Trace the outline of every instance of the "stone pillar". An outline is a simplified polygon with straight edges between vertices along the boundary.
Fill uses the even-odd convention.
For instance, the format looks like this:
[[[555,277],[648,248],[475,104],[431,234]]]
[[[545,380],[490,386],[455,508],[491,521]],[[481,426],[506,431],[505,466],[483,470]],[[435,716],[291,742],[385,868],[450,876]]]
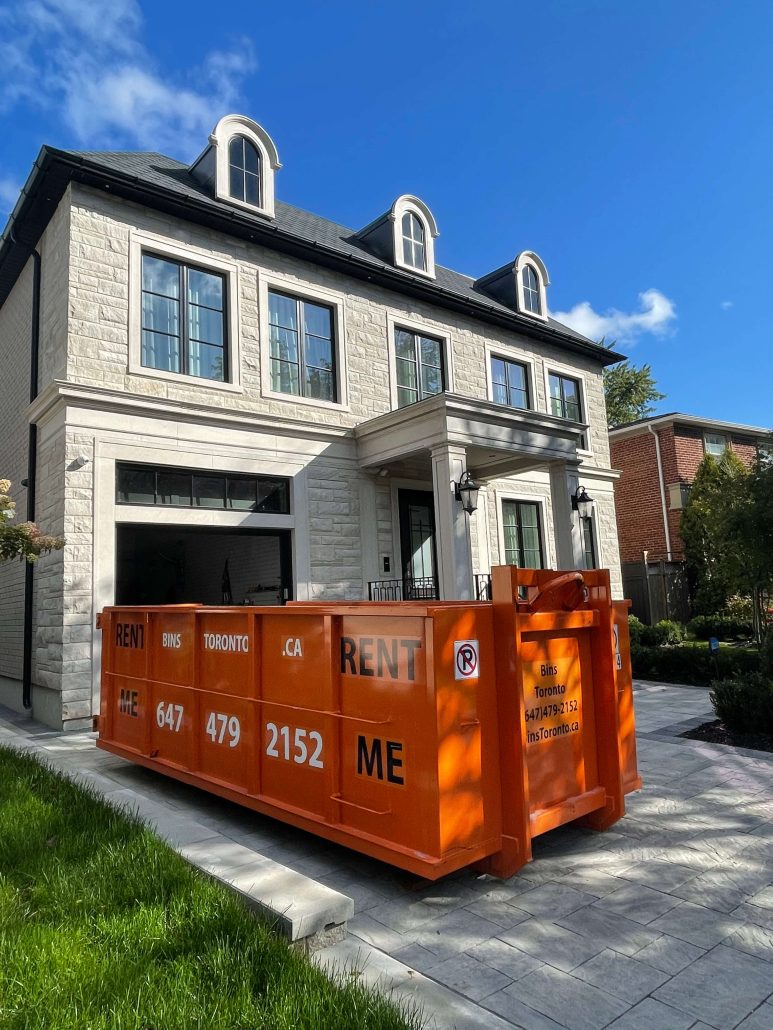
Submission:
[[[440,597],[444,600],[470,600],[474,598],[469,519],[478,515],[468,516],[455,496],[455,487],[466,468],[466,452],[464,447],[443,444],[431,449],[436,532],[436,544]]]
[[[559,570],[580,569],[584,566],[583,548],[578,515],[571,507],[571,496],[577,489],[579,481],[578,467],[569,465],[565,462],[555,462],[550,465],[550,483],[557,565]]]

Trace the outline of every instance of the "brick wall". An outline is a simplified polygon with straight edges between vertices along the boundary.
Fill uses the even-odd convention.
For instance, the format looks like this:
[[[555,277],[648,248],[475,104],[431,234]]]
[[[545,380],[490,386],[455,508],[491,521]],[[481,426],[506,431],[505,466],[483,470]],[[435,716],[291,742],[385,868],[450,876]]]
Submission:
[[[621,562],[641,561],[642,550],[648,550],[655,557],[665,557],[666,543],[663,524],[661,498],[658,483],[655,438],[646,430],[640,434],[611,439],[611,459],[613,467],[621,471],[620,479],[615,483],[614,492]]]

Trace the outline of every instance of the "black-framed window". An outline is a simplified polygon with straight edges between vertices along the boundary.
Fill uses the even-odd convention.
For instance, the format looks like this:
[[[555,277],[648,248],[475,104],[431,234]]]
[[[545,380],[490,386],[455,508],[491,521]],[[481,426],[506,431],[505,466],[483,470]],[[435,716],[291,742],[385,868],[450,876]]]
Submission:
[[[290,480],[285,477],[272,477],[141,465],[130,463],[116,463],[116,503],[124,504],[203,508],[221,510],[284,514],[290,514]]]
[[[331,307],[277,291],[269,290],[269,324],[271,371],[271,388],[275,392],[335,402],[337,398],[334,315]]]
[[[406,264],[426,272],[426,252],[424,227],[420,219],[410,211],[402,216],[403,259]]]
[[[522,284],[525,309],[536,314],[542,314],[539,280],[537,274],[531,265],[527,264],[522,268]]]
[[[551,413],[556,416],[578,422],[582,422],[582,411],[580,385],[578,380],[558,373],[549,372],[549,386]]]
[[[589,570],[597,568],[597,558],[593,520],[593,516],[581,517],[580,521],[580,525],[582,537],[584,562],[584,568]]]
[[[498,357],[492,355],[491,362],[491,367],[493,398],[495,402],[522,409],[531,409],[527,366],[521,363]]]
[[[445,388],[445,377],[442,341],[398,327],[395,331],[395,349],[398,408],[442,392]]]
[[[145,367],[223,382],[228,377],[226,316],[227,312],[225,275],[150,253],[142,253],[142,289],[141,364]]]
[[[259,207],[261,203],[261,161],[259,152],[254,144],[240,134],[231,138],[229,145],[229,195],[234,199]]]
[[[505,500],[502,503],[505,563],[523,568],[539,569],[544,567],[544,555],[542,545],[540,506],[537,502]]]

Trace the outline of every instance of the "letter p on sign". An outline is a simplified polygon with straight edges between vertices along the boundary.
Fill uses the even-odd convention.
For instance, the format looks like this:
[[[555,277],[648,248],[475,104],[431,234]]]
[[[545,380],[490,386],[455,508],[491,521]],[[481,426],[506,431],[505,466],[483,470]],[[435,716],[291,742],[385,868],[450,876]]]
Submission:
[[[477,679],[479,675],[479,645],[477,640],[454,641],[455,680]]]

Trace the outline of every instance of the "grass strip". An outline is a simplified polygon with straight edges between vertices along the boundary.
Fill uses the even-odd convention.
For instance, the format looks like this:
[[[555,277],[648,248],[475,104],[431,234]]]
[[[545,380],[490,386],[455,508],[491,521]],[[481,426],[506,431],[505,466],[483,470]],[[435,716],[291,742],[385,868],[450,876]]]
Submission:
[[[253,914],[232,892],[197,872],[135,818],[108,805],[93,792],[58,775],[32,757],[0,747],[0,1027],[5,1030],[238,1030],[299,1030],[305,1028],[404,1030],[420,1026],[418,1017],[348,979],[335,984]]]

